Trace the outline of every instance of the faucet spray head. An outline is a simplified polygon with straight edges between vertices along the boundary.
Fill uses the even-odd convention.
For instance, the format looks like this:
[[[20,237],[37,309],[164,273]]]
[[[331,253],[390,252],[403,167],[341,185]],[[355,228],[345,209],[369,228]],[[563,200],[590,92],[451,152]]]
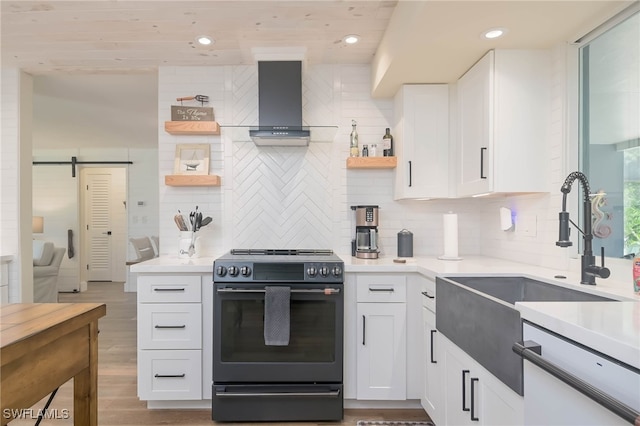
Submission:
[[[572,246],[572,242],[569,239],[570,233],[570,229],[569,225],[570,221],[569,217],[569,213],[565,211],[559,212],[559,239],[556,243],[557,246],[566,248]]]

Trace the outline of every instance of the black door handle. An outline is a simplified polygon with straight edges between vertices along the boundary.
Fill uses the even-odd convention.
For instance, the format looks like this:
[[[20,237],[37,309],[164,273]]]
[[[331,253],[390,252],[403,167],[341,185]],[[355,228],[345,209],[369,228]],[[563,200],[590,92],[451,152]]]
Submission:
[[[468,370],[462,370],[462,410],[465,411],[469,411],[469,408],[466,407],[466,375],[471,372]]]
[[[363,338],[362,343],[363,347],[365,345],[366,333],[365,334],[366,328],[366,316],[364,315],[362,316],[363,320],[363,328],[362,326],[363,332]]]
[[[434,336],[437,331],[438,330],[431,330],[430,333],[430,359],[431,357],[430,362],[435,364],[438,361],[434,360]]]
[[[471,402],[470,417],[472,421],[479,421],[479,418],[476,416],[475,411],[475,401],[474,403],[475,397],[475,383],[479,381],[479,379],[477,378],[471,378]]]
[[[408,166],[409,178],[409,182],[408,186],[411,187],[412,185],[412,161],[408,161]]]
[[[480,150],[481,150],[480,155],[480,177],[481,179],[485,179],[487,178],[484,174],[484,152],[488,149],[485,147],[481,147]]]

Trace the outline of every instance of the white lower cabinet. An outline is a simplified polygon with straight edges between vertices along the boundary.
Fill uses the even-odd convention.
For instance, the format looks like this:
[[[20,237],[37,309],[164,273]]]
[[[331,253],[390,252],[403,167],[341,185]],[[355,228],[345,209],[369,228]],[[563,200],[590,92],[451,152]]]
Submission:
[[[202,275],[151,274],[147,275],[139,274],[137,282],[138,308],[138,395],[141,400],[158,401],[203,400],[203,360],[203,319],[202,288],[208,288]]]
[[[405,332],[406,316],[406,308],[404,303],[358,303],[358,314],[360,329],[358,334],[357,399],[364,400],[406,400],[406,336]]]
[[[423,382],[423,391],[421,397],[421,405],[436,424],[441,424],[444,417],[444,396],[442,390],[444,387],[444,383],[441,377],[444,366],[444,355],[442,345],[436,328],[435,319],[435,313],[424,307],[422,308],[423,320],[423,363],[424,367]]]
[[[444,348],[445,366],[444,370],[446,409],[446,425],[460,425],[515,426],[524,424],[523,398],[497,379],[458,347],[443,336],[439,336]]]
[[[402,275],[380,274],[362,274],[357,276],[357,322],[358,326],[357,337],[357,363],[356,396],[358,400],[405,400],[407,395],[406,330],[406,277]]]

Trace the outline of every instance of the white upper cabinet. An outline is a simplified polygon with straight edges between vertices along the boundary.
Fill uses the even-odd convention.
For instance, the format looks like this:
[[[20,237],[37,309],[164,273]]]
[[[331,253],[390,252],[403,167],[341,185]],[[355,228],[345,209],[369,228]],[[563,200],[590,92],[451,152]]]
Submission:
[[[394,199],[437,198],[449,198],[449,86],[445,84],[408,84],[401,87],[395,97],[395,123],[393,130],[395,153],[398,158],[396,173]]]
[[[550,120],[550,77],[551,71],[550,52],[546,50],[496,50],[489,52],[459,79],[457,86],[457,129],[458,133],[456,179],[458,198],[488,193],[548,192],[548,176]]]

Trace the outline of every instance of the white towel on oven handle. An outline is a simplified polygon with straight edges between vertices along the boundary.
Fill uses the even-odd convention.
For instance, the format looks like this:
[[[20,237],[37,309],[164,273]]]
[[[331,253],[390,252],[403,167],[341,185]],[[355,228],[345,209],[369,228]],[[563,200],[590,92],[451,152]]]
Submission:
[[[264,322],[264,333],[265,345],[276,346],[288,346],[290,337],[290,287],[286,286],[265,286],[265,293]]]

